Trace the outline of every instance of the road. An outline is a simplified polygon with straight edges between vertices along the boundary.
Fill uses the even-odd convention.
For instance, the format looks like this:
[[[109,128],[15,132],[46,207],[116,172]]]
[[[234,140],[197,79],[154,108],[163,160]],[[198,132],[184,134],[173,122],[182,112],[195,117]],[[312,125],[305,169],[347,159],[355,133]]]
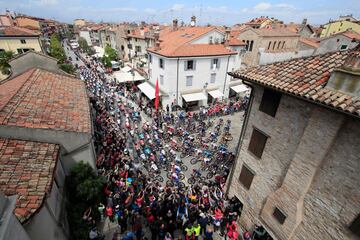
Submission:
[[[71,62],[75,67],[76,65],[80,67],[81,66],[85,66],[85,65],[81,60],[81,59],[76,60],[77,57],[74,52],[71,48],[70,45],[68,45],[64,40],[63,42],[64,50],[68,60],[70,56],[72,58]]]

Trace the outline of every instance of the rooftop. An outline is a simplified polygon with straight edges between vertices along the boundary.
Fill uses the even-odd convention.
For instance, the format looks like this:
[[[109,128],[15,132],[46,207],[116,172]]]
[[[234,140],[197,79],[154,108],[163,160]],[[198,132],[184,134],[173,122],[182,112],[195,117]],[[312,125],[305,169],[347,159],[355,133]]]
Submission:
[[[285,28],[272,29],[270,28],[262,28],[260,29],[250,29],[254,31],[255,31],[258,35],[266,37],[278,37],[276,36],[282,37],[289,36],[296,37],[300,35],[296,33],[289,30]]]
[[[319,46],[320,40],[318,39],[312,38],[308,38],[300,37],[299,41],[302,43],[314,48],[318,48]]]
[[[10,37],[17,36],[39,36],[39,34],[33,31],[26,28],[11,26],[7,27],[0,28],[0,36],[6,36]]]
[[[191,44],[191,42],[197,39],[206,34],[215,30],[220,31],[215,27],[180,27],[175,31],[170,31],[160,32],[160,50],[158,50],[154,47],[148,49],[148,51],[161,55],[169,57],[197,56],[205,56],[222,55],[237,54],[229,50],[222,44]]]
[[[84,83],[80,80],[65,74],[59,74],[40,69],[30,69],[24,73],[8,80],[4,81],[0,84],[0,125],[16,126],[21,127],[47,129],[80,132],[91,132],[91,125],[89,104]]]
[[[6,139],[0,138],[0,190],[4,192],[4,194],[9,196],[17,194],[16,209],[15,207],[14,213],[21,223],[22,223],[31,218],[40,208],[47,194],[49,194],[51,190],[56,164],[59,152],[59,145],[47,143],[43,143],[10,139]]]
[[[341,51],[303,58],[300,58],[268,65],[249,68],[242,70],[237,70],[229,75],[254,83],[258,84],[308,100],[358,117],[360,116],[360,100],[358,96],[354,96],[345,92],[340,91],[329,88],[325,88],[332,72],[344,65],[346,59],[353,56],[360,57],[360,52],[359,48],[346,51]]]

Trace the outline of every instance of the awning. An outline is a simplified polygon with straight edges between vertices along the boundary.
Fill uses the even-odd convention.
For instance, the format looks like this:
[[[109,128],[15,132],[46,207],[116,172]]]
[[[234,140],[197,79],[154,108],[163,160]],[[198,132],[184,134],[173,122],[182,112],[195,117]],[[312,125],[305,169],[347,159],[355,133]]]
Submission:
[[[120,83],[126,82],[141,81],[142,81],[146,79],[142,76],[136,71],[133,72],[133,75],[131,72],[127,72],[117,71],[113,73],[114,78],[115,77],[117,82]]]
[[[211,90],[213,91],[209,91],[208,94],[210,94],[212,97],[216,99],[217,98],[223,97],[223,94],[218,90]]]
[[[205,100],[207,99],[207,97],[204,93],[200,92],[198,93],[186,94],[182,95],[182,96],[186,102],[190,102],[194,101]]]
[[[245,85],[240,84],[240,85],[233,86],[230,88],[236,92],[236,93],[245,92],[249,90]]]
[[[155,98],[155,88],[148,83],[149,82],[146,82],[142,83],[137,86],[141,91],[142,92],[151,100]]]

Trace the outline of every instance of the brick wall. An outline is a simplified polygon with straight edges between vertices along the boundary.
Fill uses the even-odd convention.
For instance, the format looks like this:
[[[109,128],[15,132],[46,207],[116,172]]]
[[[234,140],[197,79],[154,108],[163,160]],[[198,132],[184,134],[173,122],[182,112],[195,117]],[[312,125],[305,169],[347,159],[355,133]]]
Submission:
[[[229,191],[229,197],[236,195],[244,205],[243,211],[239,221],[244,229],[253,230],[255,224],[263,225],[275,239],[332,239],[333,232],[337,232],[337,239],[351,239],[351,235],[347,229],[347,227],[359,212],[359,185],[360,181],[359,172],[359,163],[360,149],[355,146],[360,146],[359,139],[359,120],[346,120],[342,115],[285,95],[283,95],[275,117],[274,118],[262,112],[258,111],[263,91],[262,87],[254,86],[254,101],[250,111],[249,120]],[[262,156],[259,160],[247,150],[252,132],[254,126],[269,136]],[[248,191],[239,181],[240,170],[245,163],[255,174],[251,187]],[[274,205],[290,206],[286,209],[288,216],[283,225],[279,224],[272,215]],[[280,191],[281,185],[287,189],[296,187],[300,194],[275,194],[276,190]],[[302,184],[298,184],[296,175],[305,176],[301,179]],[[308,160],[311,164],[296,165],[302,163],[302,159]],[[321,129],[320,120],[329,126]],[[344,183],[338,183],[340,179],[344,179]],[[323,149],[322,155],[316,152]],[[347,164],[341,165],[347,160]],[[337,179],[334,183],[331,179]],[[318,232],[323,235],[314,234]],[[310,162],[314,158],[314,163]],[[344,213],[339,216],[339,212]]]

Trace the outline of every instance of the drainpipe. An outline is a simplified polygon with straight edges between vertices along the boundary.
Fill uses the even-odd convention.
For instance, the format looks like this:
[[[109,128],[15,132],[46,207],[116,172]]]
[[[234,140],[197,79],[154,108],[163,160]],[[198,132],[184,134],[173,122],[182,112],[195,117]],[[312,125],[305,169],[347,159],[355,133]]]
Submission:
[[[179,79],[179,57],[177,60],[177,78],[176,93],[176,105],[178,105],[178,93]]]
[[[225,77],[223,91],[223,96],[224,94],[223,99],[225,97],[224,92],[225,94],[225,90],[227,77],[228,74],[226,74]],[[228,73],[229,60],[231,56],[230,54],[228,57],[226,71]]]
[[[251,109],[254,97],[254,89],[251,85],[247,84],[243,81],[242,80],[243,83],[251,88],[251,93],[248,106],[246,111],[245,118],[243,122],[239,139],[235,152],[236,152],[235,158],[235,162],[232,168],[228,178],[227,181],[227,186],[225,194],[228,196],[230,188],[230,183],[232,182],[234,173],[235,173],[236,165],[238,163],[238,159],[240,154],[240,151],[245,133],[248,123]]]

